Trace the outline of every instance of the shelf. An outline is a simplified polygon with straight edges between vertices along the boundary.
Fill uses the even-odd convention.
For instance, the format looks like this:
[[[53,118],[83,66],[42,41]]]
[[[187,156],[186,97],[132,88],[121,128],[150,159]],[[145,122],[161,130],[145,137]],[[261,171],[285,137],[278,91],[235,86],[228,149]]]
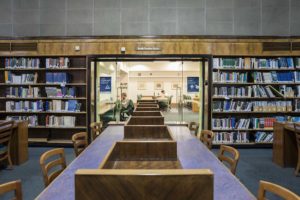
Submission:
[[[86,68],[79,67],[81,68],[19,68],[15,69],[11,68],[0,68],[0,71],[35,71],[33,72],[40,71],[77,71],[86,70]]]
[[[50,139],[50,141],[49,139],[47,143],[50,144],[73,144],[71,140],[59,139]]]
[[[37,112],[31,111],[30,112],[24,111],[0,111],[0,114],[8,114],[6,113],[13,114],[60,114],[73,115],[82,114],[86,114],[86,112],[55,112],[39,111],[41,112],[35,111]]]
[[[47,143],[47,138],[28,138],[28,142],[31,143]]]
[[[87,129],[87,128],[86,126],[82,126],[68,127],[60,127],[50,126],[52,127],[48,126],[31,126],[27,128],[32,129]]]
[[[213,147],[219,147],[221,145],[225,145],[237,147],[244,148],[244,147],[247,148],[259,148],[257,147],[265,148],[263,147],[268,148],[272,147],[273,143],[271,142],[257,142],[259,143],[254,142],[251,142],[247,143],[213,143]]]
[[[250,82],[246,83],[241,83],[225,82],[213,82],[213,85],[239,85],[237,86],[243,85],[241,86],[246,85],[246,86],[249,85],[300,85],[300,81],[299,83],[292,82],[294,83],[287,83],[289,82],[283,83],[248,83]]]
[[[85,86],[88,84],[84,83],[73,83],[61,84],[55,83],[51,84],[41,83],[23,84],[19,84],[5,83],[0,83],[0,86],[8,86],[12,87],[17,86],[62,86],[60,87],[65,86]]]
[[[271,97],[273,98],[267,97],[224,97],[221,96],[217,97],[212,97],[214,101],[215,100],[228,100],[232,99],[243,100],[247,99],[246,100],[252,99],[255,100],[266,100],[270,101],[275,100],[279,100],[294,99],[300,99],[300,97]]]
[[[84,97],[65,98],[53,97],[30,97],[26,98],[20,97],[0,97],[0,100],[6,99],[13,100],[86,100],[86,98]]]
[[[300,112],[287,112],[285,111],[281,112],[283,111],[269,112],[253,111],[235,111],[237,112],[233,111],[227,111],[229,112],[225,111],[219,112],[214,111],[211,113],[216,114],[281,114],[279,115],[286,114],[300,114]]]
[[[269,128],[271,129],[212,129],[212,131],[219,132],[225,132],[229,131],[227,132],[231,131],[229,132],[244,131],[249,131],[253,132],[257,131],[261,131],[264,132],[262,131],[269,132],[269,131],[272,132],[273,130],[273,128]]]
[[[249,72],[264,71],[295,71],[300,70],[298,67],[298,69],[294,68],[289,68],[291,69],[287,68],[281,69],[282,68],[278,69],[263,68],[259,69],[242,69],[226,68],[213,68],[214,71],[243,71],[247,72],[251,71]]]
[[[72,143],[70,136],[74,133],[81,131],[88,131],[88,112],[85,105],[88,99],[88,94],[87,87],[89,79],[88,74],[88,66],[87,57],[79,55],[75,56],[34,56],[40,59],[40,63],[39,68],[5,68],[5,58],[12,57],[3,55],[0,59],[0,73],[2,73],[0,84],[0,88],[2,88],[2,93],[0,97],[1,108],[0,112],[0,116],[3,120],[8,116],[29,116],[34,115],[38,117],[38,123],[41,125],[28,127],[29,143],[32,146],[40,146],[47,147],[59,146],[61,147],[70,146]],[[60,100],[62,101],[75,100],[84,105],[81,112],[55,111],[51,112],[43,110],[43,111],[32,110],[22,111],[5,111],[7,101],[44,101]],[[15,96],[6,97],[5,91],[10,87],[22,87],[27,88],[32,87],[36,87],[40,88],[41,95],[38,97],[34,97],[31,95],[25,95],[22,97],[13,97]],[[68,87],[76,87],[76,90],[80,96],[76,97],[48,97],[45,92],[45,87],[53,87],[57,88]],[[53,115],[58,117],[67,116],[76,118],[76,123],[74,127],[51,126],[46,126],[46,115]],[[36,82],[26,83],[11,83],[5,82],[5,74],[8,72],[15,74],[38,74],[38,79]],[[47,72],[56,73],[63,73],[70,74],[72,78],[69,83],[47,83],[46,74]],[[69,57],[70,66],[66,68],[46,68],[46,58],[52,58],[59,59],[59,57]],[[25,57],[26,58],[32,56],[16,56],[19,58]]]

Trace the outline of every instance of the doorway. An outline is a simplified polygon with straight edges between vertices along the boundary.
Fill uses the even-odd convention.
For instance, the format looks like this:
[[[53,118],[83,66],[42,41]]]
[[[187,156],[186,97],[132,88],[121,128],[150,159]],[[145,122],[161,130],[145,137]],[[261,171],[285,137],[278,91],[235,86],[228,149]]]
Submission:
[[[210,56],[187,56],[183,57],[177,56],[170,56],[166,57],[162,56],[155,57],[145,56],[140,56],[120,57],[94,57],[91,61],[91,109],[95,112],[91,112],[91,121],[102,121],[105,127],[110,123],[123,122],[127,119],[120,117],[118,113],[116,116],[116,102],[122,101],[122,96],[126,95],[127,99],[132,101],[134,107],[140,98],[154,98],[158,100],[160,109],[164,115],[166,124],[189,124],[193,122],[199,123],[199,131],[204,128],[208,128],[208,122],[210,111],[207,105],[210,97],[209,93],[210,91],[207,83],[209,82],[208,70],[211,58]]]

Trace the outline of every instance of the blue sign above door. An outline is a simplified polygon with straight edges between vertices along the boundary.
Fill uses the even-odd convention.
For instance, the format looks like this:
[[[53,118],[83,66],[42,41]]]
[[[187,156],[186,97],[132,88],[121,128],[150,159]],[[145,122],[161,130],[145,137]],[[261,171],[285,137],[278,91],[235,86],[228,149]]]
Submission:
[[[199,77],[187,77],[187,92],[192,92],[190,93],[195,92],[199,92]]]
[[[111,77],[100,77],[100,92],[105,92],[110,93],[111,91],[112,84],[111,79]]]

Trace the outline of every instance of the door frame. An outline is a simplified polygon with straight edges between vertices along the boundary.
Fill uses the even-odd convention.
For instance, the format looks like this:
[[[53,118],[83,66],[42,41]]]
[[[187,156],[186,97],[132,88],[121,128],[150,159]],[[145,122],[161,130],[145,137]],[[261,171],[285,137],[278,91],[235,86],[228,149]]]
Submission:
[[[101,54],[97,55],[91,55],[87,56],[87,60],[89,69],[89,72],[91,72],[91,62],[116,62],[135,61],[135,62],[150,61],[199,61],[201,65],[202,69],[202,76],[203,80],[202,89],[202,117],[201,115],[202,121],[202,125],[201,129],[203,129],[204,125],[205,111],[204,113],[205,101],[205,86],[207,86],[207,96],[208,104],[209,106],[211,101],[212,95],[212,91],[211,82],[212,76],[210,72],[212,68],[213,62],[213,56],[210,54]],[[91,107],[90,105],[91,99],[91,83],[89,80],[88,85],[88,108],[90,111]],[[207,114],[207,127],[210,128],[211,126],[211,109],[208,109]],[[96,119],[96,98],[94,98],[94,104],[95,108],[94,115],[94,119]],[[89,113],[88,120],[88,124],[92,123],[91,122],[91,113]],[[205,78],[206,70],[208,70],[208,76],[206,81]],[[205,67],[206,60],[208,63],[208,68]],[[96,79],[94,78],[94,85],[96,85]],[[96,74],[96,70],[94,70],[94,77]],[[89,73],[89,77],[91,77],[91,73]],[[94,91],[96,88],[94,86]]]

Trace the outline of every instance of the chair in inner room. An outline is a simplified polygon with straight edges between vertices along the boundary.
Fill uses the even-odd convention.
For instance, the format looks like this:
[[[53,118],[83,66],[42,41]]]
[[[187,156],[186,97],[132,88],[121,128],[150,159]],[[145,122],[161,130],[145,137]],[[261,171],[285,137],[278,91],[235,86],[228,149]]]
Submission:
[[[171,110],[171,106],[173,95],[172,95],[168,97],[168,109]]]
[[[294,123],[295,133],[296,140],[298,152],[298,159],[296,168],[295,173],[296,176],[298,176],[300,171],[300,123]]]
[[[218,159],[226,165],[229,165],[230,170],[235,176],[237,166],[239,159],[240,156],[239,151],[232,147],[224,145],[222,145],[221,144],[220,149],[218,156]]]
[[[10,152],[10,147],[12,131],[13,131],[14,121],[5,121],[0,124],[0,162],[7,161],[8,163],[8,169],[12,169],[12,162]]]
[[[63,148],[56,148],[58,149],[53,149],[46,152],[40,157],[40,164],[42,171],[45,187],[47,187],[62,171],[66,168],[66,164],[64,150]],[[57,167],[60,167],[60,169],[57,169]],[[47,160],[50,160],[48,163]]]
[[[193,134],[196,136],[198,132],[199,128],[199,124],[196,122],[190,122],[189,125],[189,129],[192,135]]]
[[[300,197],[294,193],[287,189],[279,185],[265,181],[260,181],[259,186],[258,195],[257,200],[266,200],[266,193],[268,192],[276,195],[277,196],[281,197],[282,199],[289,200],[300,200]]]
[[[74,150],[76,157],[88,146],[88,134],[85,132],[78,132],[80,133],[73,134],[72,138],[73,146],[74,146]]]
[[[200,141],[207,146],[207,148],[211,150],[212,149],[212,145],[214,138],[214,133],[212,131],[208,130],[202,130],[200,134]]]
[[[111,109],[104,113],[99,115],[100,118],[104,129],[105,128],[107,127],[109,122],[111,121],[115,121],[116,119],[116,106],[113,106],[115,107]]]
[[[22,190],[21,181],[19,180],[15,181],[13,181],[6,183],[0,185],[0,196],[6,194],[4,193],[8,193],[14,191],[14,198],[12,199],[16,200],[20,200],[24,199],[22,197]]]
[[[95,140],[96,138],[97,137],[101,134],[102,130],[102,122],[92,122],[90,125],[90,126],[92,133],[92,140]]]

